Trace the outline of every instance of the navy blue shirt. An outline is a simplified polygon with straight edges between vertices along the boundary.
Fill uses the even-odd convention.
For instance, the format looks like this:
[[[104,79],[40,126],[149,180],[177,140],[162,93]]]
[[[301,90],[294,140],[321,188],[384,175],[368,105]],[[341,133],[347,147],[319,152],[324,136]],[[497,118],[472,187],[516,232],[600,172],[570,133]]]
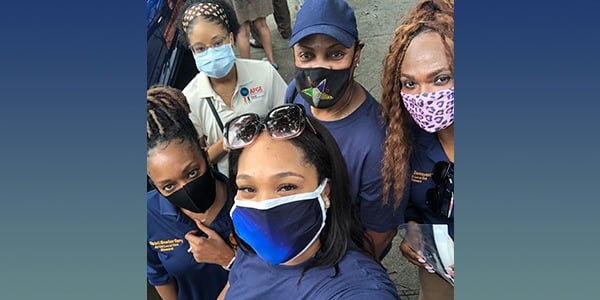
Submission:
[[[254,254],[244,252],[238,248],[235,262],[229,277],[230,286],[224,299],[242,300],[247,299],[309,299],[313,300],[330,299],[374,299],[383,300],[400,299],[397,293],[395,285],[381,266],[372,259],[361,253],[354,250],[349,250],[339,263],[339,274],[334,278],[335,271],[334,267],[314,267],[305,272],[301,280],[299,281],[304,266],[310,262],[310,260],[295,266],[273,265],[264,261]]]
[[[385,138],[385,127],[381,119],[381,106],[366,89],[366,100],[353,112],[348,116],[340,120],[332,121],[320,121],[334,137],[344,157],[348,171],[352,190],[351,194],[354,198],[354,202],[358,204],[360,218],[363,225],[368,229],[378,232],[384,232],[394,229],[403,222],[403,213],[406,200],[401,202],[401,206],[397,210],[393,209],[393,199],[389,200],[386,206],[383,202],[383,191],[381,170],[383,155],[383,145]],[[286,103],[292,102],[303,105],[306,109],[307,114],[312,115],[310,104],[297,93],[295,99],[290,99],[295,89],[295,78],[288,86],[286,93]]]
[[[216,299],[228,280],[228,272],[218,264],[197,263],[192,254],[187,252],[189,244],[184,237],[187,232],[198,229],[194,221],[183,213],[155,190],[147,192],[147,275],[150,285],[163,285],[173,280],[177,282],[178,294],[178,299],[185,300]],[[228,243],[232,225],[229,215],[232,201],[230,193],[228,193],[227,201],[214,221],[210,224],[210,228],[217,232]],[[223,181],[224,176],[220,174],[216,176],[218,180]]]
[[[440,161],[450,161],[445,153],[439,140],[436,133],[428,133],[418,128],[414,128],[413,133],[415,137],[414,141],[413,155],[411,163],[410,180],[410,195],[407,207],[405,213],[406,220],[411,220],[426,224],[448,224],[449,235],[454,239],[454,233],[453,229],[454,221],[454,214],[449,218],[431,210],[426,203],[426,194],[428,189],[435,187],[435,184],[431,177],[434,164]]]

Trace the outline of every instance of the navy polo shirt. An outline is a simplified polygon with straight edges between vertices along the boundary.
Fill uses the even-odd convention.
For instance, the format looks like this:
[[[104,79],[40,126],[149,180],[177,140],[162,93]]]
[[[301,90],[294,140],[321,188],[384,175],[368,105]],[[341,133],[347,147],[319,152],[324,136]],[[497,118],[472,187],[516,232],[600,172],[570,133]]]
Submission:
[[[454,212],[449,218],[433,211],[426,205],[426,194],[428,189],[435,187],[435,183],[431,177],[433,168],[436,163],[440,161],[449,161],[439,141],[436,132],[432,134],[424,131],[419,128],[413,128],[414,141],[413,156],[411,163],[410,182],[410,196],[408,206],[405,212],[405,219],[414,221],[425,224],[448,224],[449,235],[454,239]]]
[[[229,272],[225,270],[221,266],[216,264],[198,263],[194,260],[193,255],[187,252],[190,244],[184,239],[185,234],[191,230],[198,230],[195,222],[183,213],[155,190],[147,192],[147,275],[150,285],[163,285],[173,280],[177,282],[178,298],[183,300],[214,299],[218,296],[227,282]],[[229,215],[229,211],[231,207],[231,193],[228,193],[227,202],[209,227],[220,235],[228,243],[232,225]],[[216,175],[217,180],[225,182],[225,177],[221,174]]]
[[[235,264],[231,271],[229,279],[230,285],[225,299],[313,299],[317,300],[330,299],[350,300],[355,299],[371,299],[386,300],[399,299],[395,285],[381,266],[372,259],[355,250],[349,250],[339,263],[339,273],[336,277],[334,267],[314,267],[307,270],[299,282],[301,273],[310,260],[296,266],[273,265],[262,260],[256,254],[246,253],[238,248]]]
[[[361,222],[367,229],[378,232],[384,232],[394,229],[403,222],[403,213],[406,201],[402,201],[400,207],[394,211],[393,205],[394,201],[390,199],[384,206],[383,195],[383,179],[381,171],[381,163],[383,159],[383,144],[385,140],[385,127],[381,119],[381,110],[380,105],[370,93],[365,90],[366,99],[354,112],[342,119],[334,121],[319,121],[328,129],[335,139],[344,157],[347,168],[351,186],[351,193],[354,202],[358,205]],[[304,106],[307,114],[312,116],[311,107],[298,93],[292,100],[295,89],[295,78],[288,86],[286,93],[286,102],[296,103]]]

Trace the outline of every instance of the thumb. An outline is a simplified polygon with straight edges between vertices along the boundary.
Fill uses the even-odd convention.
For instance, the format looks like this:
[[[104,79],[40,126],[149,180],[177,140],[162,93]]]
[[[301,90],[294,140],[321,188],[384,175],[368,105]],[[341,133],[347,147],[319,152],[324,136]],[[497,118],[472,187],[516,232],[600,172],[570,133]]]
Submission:
[[[192,230],[188,232],[187,232],[184,237],[189,243],[197,243],[199,239],[201,239],[203,238],[197,235],[196,236],[197,230]]]
[[[217,233],[201,222],[197,220],[195,220],[195,222],[198,228],[208,236],[208,238],[211,238]]]

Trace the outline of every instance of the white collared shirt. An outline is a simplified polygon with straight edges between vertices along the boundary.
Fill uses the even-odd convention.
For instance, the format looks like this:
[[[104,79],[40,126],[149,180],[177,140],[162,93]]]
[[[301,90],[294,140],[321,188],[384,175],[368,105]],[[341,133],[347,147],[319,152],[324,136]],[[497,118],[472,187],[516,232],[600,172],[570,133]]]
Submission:
[[[214,99],[213,103],[222,123],[225,124],[234,117],[246,113],[256,113],[263,116],[274,107],[283,104],[287,85],[277,71],[273,68],[271,64],[265,61],[236,58],[237,76],[238,80],[236,88],[232,97],[232,107],[227,106],[219,95],[214,91],[206,74],[202,72],[198,73],[183,90],[191,109],[190,118],[200,136],[206,135],[208,145],[212,145],[223,136],[218,124],[205,98],[210,98]],[[219,171],[228,177],[228,158],[226,154],[218,163]]]

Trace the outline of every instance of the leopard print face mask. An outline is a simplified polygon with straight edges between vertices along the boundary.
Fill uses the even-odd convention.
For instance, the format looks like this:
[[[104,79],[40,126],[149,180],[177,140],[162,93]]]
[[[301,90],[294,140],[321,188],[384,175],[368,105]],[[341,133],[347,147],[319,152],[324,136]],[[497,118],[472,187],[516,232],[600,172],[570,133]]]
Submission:
[[[403,103],[415,122],[424,130],[430,133],[438,132],[450,126],[454,121],[454,88],[450,88],[430,93],[416,94],[408,94],[401,92]]]

